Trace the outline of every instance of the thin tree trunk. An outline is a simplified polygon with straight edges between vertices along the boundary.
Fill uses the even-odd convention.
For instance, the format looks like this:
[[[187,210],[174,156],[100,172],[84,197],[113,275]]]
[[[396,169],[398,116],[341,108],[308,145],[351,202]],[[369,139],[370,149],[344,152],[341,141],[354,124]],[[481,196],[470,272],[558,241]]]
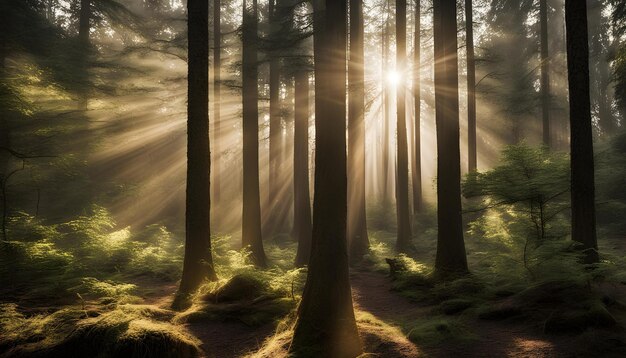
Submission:
[[[457,33],[456,16],[456,0],[435,0],[434,9],[435,97],[438,159],[437,164],[438,233],[437,250],[435,266],[436,276],[445,277],[468,272],[461,213],[459,124],[458,73]]]
[[[243,63],[242,67],[243,97],[243,203],[242,226],[242,244],[244,248],[248,247],[251,251],[251,258],[256,266],[266,267],[266,258],[263,247],[261,222],[259,178],[258,117],[258,74],[257,51],[258,31],[257,0],[252,0],[252,9],[248,8],[245,0],[243,0]]]
[[[383,80],[383,122],[382,159],[383,163],[382,168],[382,203],[383,211],[387,211],[391,205],[390,192],[389,174],[390,168],[390,139],[391,135],[390,130],[390,118],[389,114],[390,102],[389,87],[385,77]],[[385,26],[383,32],[382,58],[383,60],[383,77],[387,76],[387,60],[389,56],[389,24],[388,19],[385,22]]]
[[[213,26],[214,32],[213,36],[214,44],[214,60],[213,65],[214,81],[213,85],[214,93],[213,107],[214,135],[214,151],[215,155],[213,165],[213,189],[213,198],[215,206],[219,205],[221,197],[221,155],[222,151],[221,146],[222,137],[221,118],[221,0],[214,0],[213,5]]]
[[[182,308],[189,295],[195,291],[204,279],[208,278],[212,280],[217,279],[213,265],[211,250],[210,227],[210,171],[208,93],[209,79],[208,70],[209,66],[208,59],[209,52],[208,45],[208,2],[200,0],[189,0],[188,6],[188,129],[186,207],[186,235],[184,263],[178,298],[174,303],[175,307]]]
[[[467,65],[467,95],[468,103],[467,107],[468,113],[468,168],[469,172],[473,172],[477,170],[477,125],[476,102],[476,93],[475,88],[476,84],[475,73],[474,35],[473,26],[473,7],[472,0],[465,0],[466,30],[466,43]]]
[[[419,0],[416,0],[415,7],[415,24],[414,47],[414,71],[413,76],[414,116],[414,155],[412,176],[413,196],[413,208],[416,213],[421,212],[423,207],[422,182],[421,157],[421,5]]]
[[[90,25],[91,15],[92,17],[91,8],[91,0],[80,0],[79,26],[79,39],[84,46],[89,45],[90,29],[91,29]]]
[[[365,191],[365,125],[364,121],[365,103],[364,72],[364,42],[363,0],[350,0],[350,57],[348,78],[349,84],[348,139],[348,182],[348,242],[350,246],[350,257],[359,261],[369,248],[369,243],[366,220]]]
[[[312,225],[311,218],[311,207],[309,187],[309,164],[308,153],[309,147],[308,143],[309,139],[308,135],[309,131],[309,84],[308,71],[301,70],[296,73],[295,80],[295,112],[294,135],[294,163],[293,167],[294,183],[294,230],[295,236],[298,242],[298,247],[295,264],[300,267],[308,264],[310,256],[311,248]]]
[[[572,239],[581,244],[585,254],[584,261],[588,263],[595,263],[599,260],[596,231],[593,138],[591,116],[590,92],[587,6],[585,0],[566,0],[566,28],[569,90],[570,98],[571,160],[571,194],[572,216]]]
[[[405,252],[411,247],[412,234],[409,204],[408,179],[408,150],[406,120],[406,90],[404,78],[405,78],[406,54],[406,0],[396,0],[396,64],[399,80],[397,86],[397,142],[396,193],[397,231],[396,251],[401,252]]]
[[[282,135],[280,101],[280,60],[272,50],[269,55],[270,59],[269,64],[269,94],[270,98],[269,109],[269,149],[268,206],[267,210],[270,214],[268,215],[265,230],[266,234],[274,234],[279,220],[276,214],[272,214],[277,210],[278,203],[278,199],[280,195],[280,159],[282,147],[281,143]],[[277,30],[276,16],[276,0],[270,0],[269,7],[270,35],[274,37]]]
[[[551,131],[550,114],[551,104],[550,81],[549,73],[550,69],[549,62],[550,64],[548,41],[548,9],[547,0],[540,0],[540,12],[541,62],[541,93],[542,111],[543,133],[543,143],[546,147],[551,148]]]
[[[307,278],[290,348],[292,355],[303,357],[355,357],[363,353],[354,315],[349,277],[348,254],[346,235],[347,200],[346,125],[346,21],[347,12],[346,1],[328,0],[314,1],[315,51],[315,113],[316,137],[314,209],[312,248]]]

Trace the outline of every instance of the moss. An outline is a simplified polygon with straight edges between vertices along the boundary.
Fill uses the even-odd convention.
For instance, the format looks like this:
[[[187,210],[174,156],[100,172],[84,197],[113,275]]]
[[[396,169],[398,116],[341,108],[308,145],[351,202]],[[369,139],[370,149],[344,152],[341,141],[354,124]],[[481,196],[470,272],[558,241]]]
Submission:
[[[472,299],[466,299],[460,298],[458,299],[452,299],[441,302],[438,306],[438,310],[447,315],[454,315],[462,312],[472,307],[476,304],[476,301]]]
[[[446,342],[450,342],[459,344],[474,341],[476,338],[467,327],[458,320],[451,319],[440,317],[433,317],[426,320],[416,322],[411,325],[407,335],[410,340],[418,345],[431,346],[437,345]]]
[[[280,320],[291,311],[295,309],[297,302],[289,298],[280,298],[267,296],[250,301],[217,304],[211,303],[203,303],[195,305],[191,309],[176,316],[174,320],[176,322],[187,323],[214,321],[219,321],[226,322],[231,321],[240,322],[251,327],[255,327]]]
[[[545,322],[544,327],[545,333],[579,333],[584,331],[591,327],[599,327],[604,328],[613,327],[616,323],[615,319],[606,309],[602,304],[595,303],[586,308],[570,309],[558,309],[552,312]]]
[[[224,302],[232,302],[246,300],[254,300],[268,293],[268,285],[258,277],[250,274],[240,274],[233,277],[222,286],[204,296],[203,300],[217,303]]]
[[[168,311],[145,305],[120,305],[115,310],[105,312],[93,311],[95,317],[90,317],[82,309],[70,308],[47,315],[27,317],[18,313],[15,307],[5,307],[2,316],[2,333],[11,332],[7,345],[3,346],[6,356],[19,357],[132,357],[195,357],[199,355],[199,342],[187,334],[182,327],[157,320],[168,320],[173,315]]]

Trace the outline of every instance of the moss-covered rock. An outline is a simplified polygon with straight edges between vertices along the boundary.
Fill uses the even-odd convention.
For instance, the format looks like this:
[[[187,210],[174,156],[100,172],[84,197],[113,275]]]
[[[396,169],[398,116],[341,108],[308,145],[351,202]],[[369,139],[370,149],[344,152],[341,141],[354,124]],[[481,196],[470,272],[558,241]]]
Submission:
[[[544,327],[545,333],[557,334],[560,333],[577,333],[582,332],[591,327],[613,327],[616,323],[615,318],[610,314],[602,304],[594,304],[587,308],[569,309],[565,308],[556,310],[552,312],[545,322]]]
[[[233,277],[220,287],[204,296],[204,300],[216,303],[225,303],[246,300],[253,300],[268,294],[268,286],[266,282],[255,276],[247,274],[240,274]]]

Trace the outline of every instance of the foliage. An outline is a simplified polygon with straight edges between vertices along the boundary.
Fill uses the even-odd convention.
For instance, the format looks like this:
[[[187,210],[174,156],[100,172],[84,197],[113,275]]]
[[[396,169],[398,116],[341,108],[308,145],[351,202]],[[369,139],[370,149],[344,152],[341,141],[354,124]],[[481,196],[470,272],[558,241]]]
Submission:
[[[127,298],[133,290],[133,285],[125,284],[119,280],[129,280],[139,276],[171,281],[178,279],[181,269],[182,243],[164,228],[160,226],[150,226],[134,235],[128,227],[117,231],[115,223],[106,210],[96,206],[88,213],[68,222],[56,225],[45,225],[42,221],[23,213],[11,217],[11,236],[15,241],[6,242],[0,254],[0,276],[3,280],[43,294],[47,291],[61,296],[76,293],[90,297],[104,296],[108,297]],[[11,287],[2,287],[7,291]]]
[[[486,215],[478,218],[471,226],[472,234],[516,246],[522,243],[523,249],[522,260],[526,268],[532,273],[532,254],[543,245],[551,241],[561,240],[568,235],[568,225],[564,211],[569,208],[568,198],[569,182],[568,157],[561,153],[551,152],[543,148],[533,148],[522,145],[508,147],[503,151],[500,164],[488,172],[483,173],[477,172],[469,174],[463,182],[463,193],[467,198],[482,197],[483,201],[476,211],[487,211]]]
[[[200,355],[199,342],[188,334],[184,328],[167,322],[171,317],[171,313],[150,306],[132,305],[120,305],[110,309],[88,311],[72,307],[62,309],[51,314],[34,315],[29,317],[20,312],[15,304],[5,304],[0,306],[0,333],[3,337],[3,341],[0,345],[0,352],[4,352],[6,356],[43,356],[60,357],[72,355],[101,357],[110,356],[141,357],[148,355],[156,357],[194,357]]]

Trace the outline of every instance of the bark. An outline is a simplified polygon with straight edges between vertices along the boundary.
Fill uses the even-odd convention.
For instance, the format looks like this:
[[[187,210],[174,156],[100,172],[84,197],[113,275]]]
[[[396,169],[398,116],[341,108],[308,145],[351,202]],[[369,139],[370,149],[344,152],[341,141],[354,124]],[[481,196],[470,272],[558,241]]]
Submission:
[[[185,253],[182,276],[179,290],[179,294],[186,295],[193,293],[205,278],[217,279],[214,269],[211,251],[210,226],[210,170],[209,137],[208,90],[209,81],[208,70],[208,2],[200,0],[189,0],[188,5],[188,128],[186,208],[186,232]]]
[[[251,251],[251,258],[255,265],[262,267],[266,266],[266,258],[263,247],[261,227],[260,192],[259,185],[258,110],[258,88],[257,37],[258,31],[257,0],[253,0],[251,10],[247,7],[246,0],[243,0],[243,63],[242,67],[243,103],[243,203],[242,226],[242,244],[244,248],[248,247]]]
[[[311,206],[309,188],[309,160],[308,155],[309,147],[308,143],[309,123],[309,84],[308,73],[303,70],[296,73],[295,80],[295,108],[293,173],[294,177],[294,233],[298,243],[298,247],[295,264],[299,267],[308,265],[311,249],[312,224],[311,219]]]
[[[350,246],[350,257],[358,260],[369,250],[369,243],[366,220],[365,183],[365,125],[364,121],[365,103],[364,72],[364,37],[363,0],[350,0],[350,59],[348,73],[349,92],[348,131],[348,189],[348,242]]]
[[[89,45],[90,29],[90,20],[92,15],[91,12],[91,0],[80,0],[79,26],[79,39],[83,45]]]
[[[595,263],[599,261],[596,233],[593,140],[590,98],[589,59],[587,7],[585,0],[566,0],[566,29],[570,107],[571,163],[571,194],[572,216],[572,239],[581,244],[585,255],[583,260],[587,263]]]
[[[390,196],[389,169],[390,171],[390,121],[389,114],[390,102],[389,87],[385,78],[383,80],[383,94],[383,124],[382,155],[382,182],[381,201],[384,212],[388,210],[391,203]],[[382,48],[383,77],[387,76],[387,61],[389,49],[389,38],[389,23],[386,19],[383,31]]]
[[[436,276],[444,277],[468,272],[466,255],[464,243],[461,212],[460,171],[459,119],[457,31],[456,22],[456,0],[435,0],[434,5],[434,18],[435,98],[438,158],[437,163],[438,234],[437,249],[435,266]]]
[[[277,215],[273,214],[277,208],[280,191],[280,158],[282,147],[281,143],[282,136],[280,102],[279,94],[280,92],[280,58],[270,50],[269,73],[269,94],[270,98],[269,109],[269,151],[268,204],[268,209],[269,214],[266,223],[265,232],[269,234],[275,233],[278,220]],[[278,25],[276,22],[277,13],[275,0],[270,0],[269,7],[270,36],[275,37]]]
[[[213,173],[213,199],[216,206],[219,205],[221,190],[221,155],[222,151],[221,146],[222,130],[221,125],[221,17],[221,0],[214,0],[213,5],[213,34],[214,46],[213,50],[214,54],[213,71],[214,75],[213,88],[214,92],[213,109],[214,133],[213,144],[214,150]]]
[[[543,143],[546,147],[551,148],[551,130],[550,115],[551,103],[550,80],[549,74],[550,68],[550,63],[548,41],[548,9],[547,0],[540,0],[540,12],[541,62],[541,92],[542,112],[543,134]]]
[[[363,352],[354,316],[349,277],[348,255],[346,235],[347,202],[346,113],[346,1],[328,0],[316,0],[314,10],[315,92],[315,123],[316,129],[315,188],[312,248],[307,279],[299,309],[290,351],[293,356],[304,357],[356,357]]]
[[[396,251],[401,252],[405,252],[410,248],[412,235],[409,206],[408,177],[408,150],[406,120],[406,89],[404,79],[405,75],[406,53],[406,0],[396,0],[396,68],[400,78],[397,87],[397,151],[396,156],[397,160],[396,177],[396,202],[397,224],[397,232]]]
[[[477,124],[476,101],[476,85],[474,43],[473,18],[473,7],[472,0],[465,0],[466,30],[466,43],[467,65],[467,96],[468,102],[467,106],[468,114],[468,168],[469,172],[473,172],[477,170]]]
[[[420,1],[416,1],[415,18],[414,69],[413,85],[414,107],[414,155],[412,176],[413,196],[413,204],[414,212],[421,212],[423,208],[422,181],[421,160],[421,6]]]

